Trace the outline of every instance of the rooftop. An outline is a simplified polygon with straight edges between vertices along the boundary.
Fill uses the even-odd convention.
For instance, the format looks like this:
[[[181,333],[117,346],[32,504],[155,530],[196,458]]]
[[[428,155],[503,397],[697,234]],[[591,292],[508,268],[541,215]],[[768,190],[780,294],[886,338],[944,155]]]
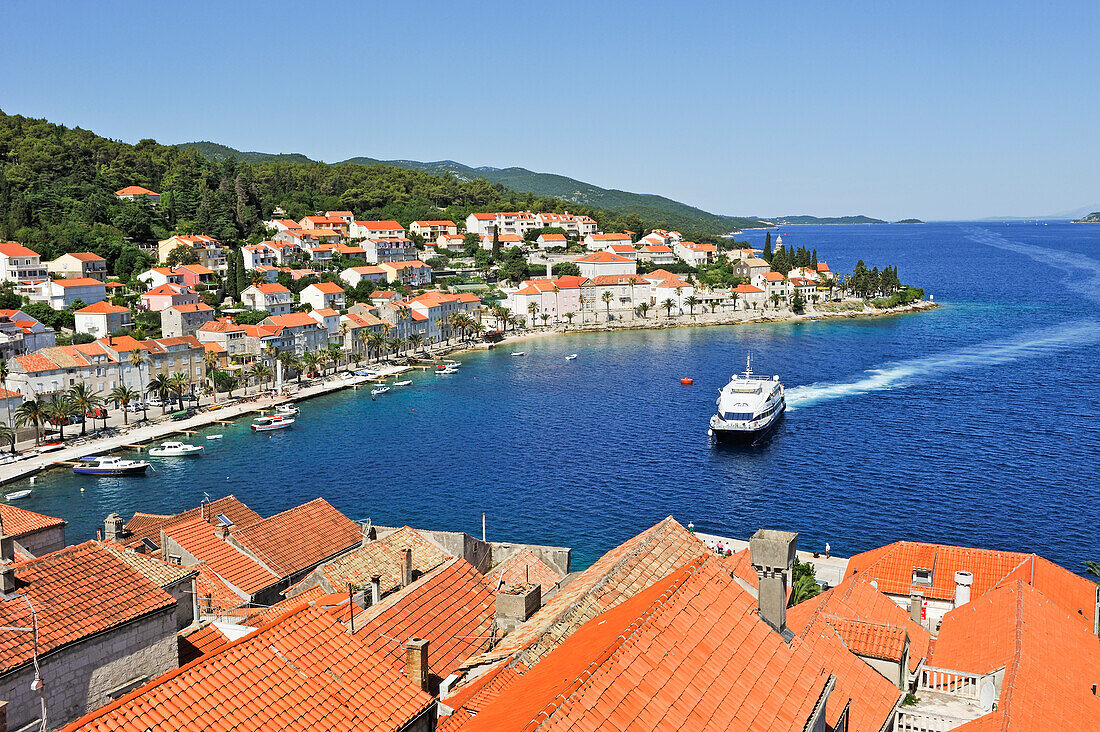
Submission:
[[[338,511],[322,498],[318,498],[236,531],[232,534],[240,545],[261,559],[266,566],[284,578],[349,549],[361,541],[362,531],[359,525]]]

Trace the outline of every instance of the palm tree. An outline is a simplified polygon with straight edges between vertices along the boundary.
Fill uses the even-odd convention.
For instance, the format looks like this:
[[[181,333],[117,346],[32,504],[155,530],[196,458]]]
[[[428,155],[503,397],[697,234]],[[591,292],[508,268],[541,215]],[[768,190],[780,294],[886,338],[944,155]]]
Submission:
[[[536,314],[539,310],[539,306],[536,302],[531,302],[527,304],[527,309],[531,317],[531,327],[534,328]]]
[[[772,301],[773,305],[773,309],[778,309],[781,297],[778,293],[774,293],[769,297]]]
[[[5,359],[0,358],[0,388],[6,389],[6,381],[9,376],[9,370],[7,362]],[[4,398],[5,408],[5,422],[10,428],[11,424],[11,414],[8,405],[8,400]]]
[[[138,384],[140,389],[140,384],[144,383],[144,377],[142,371],[142,367],[148,362],[144,353],[139,349],[132,349],[128,357],[130,364],[138,369]],[[142,403],[143,419],[147,419],[147,406],[143,399]]]
[[[81,435],[86,436],[87,415],[102,405],[102,400],[90,389],[86,383],[80,382],[71,387],[67,395],[68,399],[78,413],[83,415]]]
[[[551,317],[551,315],[545,312],[540,315],[540,317],[543,321],[543,323],[544,329],[547,325],[548,321]]]
[[[317,364],[321,371],[322,376],[324,376],[326,371],[327,366],[330,361],[329,353],[325,350],[321,350],[316,353]]]
[[[9,442],[12,455],[15,455],[15,430],[7,424],[0,424],[0,442]]]
[[[190,377],[186,374],[182,372],[175,372],[169,379],[171,393],[175,396],[180,410],[183,410],[183,394],[189,391],[191,384]]]
[[[293,353],[285,351],[278,355],[278,361],[282,364],[284,375],[284,379],[289,378],[289,372],[292,370],[296,370],[296,364],[297,360]]]
[[[344,355],[343,349],[338,345],[334,344],[330,344],[327,350],[328,356],[334,366],[334,371],[338,369],[341,359]]]
[[[610,303],[613,298],[611,291],[605,290],[601,295],[601,300],[605,303],[606,311],[606,316],[608,322],[610,319]]]
[[[47,418],[45,410],[45,403],[35,398],[31,398],[24,401],[15,411],[15,424],[18,426],[25,426],[29,424],[33,424],[36,434],[36,446],[40,444],[41,430],[41,425]]]
[[[272,376],[272,370],[267,364],[260,362],[254,362],[249,371],[249,376],[255,380],[257,384],[258,390],[266,380]]]
[[[60,440],[64,442],[64,423],[75,414],[75,410],[70,400],[64,395],[58,394],[54,394],[46,403],[44,410],[46,417],[59,427],[59,432]]]
[[[642,315],[643,319],[646,318],[647,313],[650,308],[650,304],[647,302],[642,302],[638,307],[638,309]]]
[[[407,340],[409,345],[413,350],[414,356],[418,349],[422,347],[425,341],[424,336],[419,333],[414,333],[409,336]]]
[[[696,295],[689,295],[684,301],[689,307],[690,313],[693,318],[694,312],[693,314],[694,307],[700,303],[699,299],[694,296]]]
[[[148,383],[145,390],[146,395],[156,395],[161,402],[162,410],[162,415],[166,414],[167,405],[171,392],[171,379],[166,375],[162,373],[153,377]]]
[[[370,333],[367,339],[368,349],[368,356],[370,350],[373,350],[377,358],[381,357],[382,350],[386,347],[387,341],[386,337],[382,332],[375,331]]]
[[[582,326],[584,322],[584,318],[585,304],[587,301],[586,297],[582,293],[578,299],[580,307],[581,312]]]
[[[318,364],[318,358],[315,353],[307,351],[301,357],[301,362],[307,371],[316,371]]]
[[[124,384],[121,384],[109,393],[108,400],[116,406],[123,410],[124,420],[124,424],[128,426],[128,413],[127,408],[130,403],[140,398],[140,394]]]
[[[666,308],[666,317],[671,317],[671,309],[675,306],[675,302],[671,298],[667,298],[662,302],[660,306]]]
[[[576,316],[575,312],[570,311],[563,314],[563,315],[567,320],[570,327],[572,323],[572,319]]]

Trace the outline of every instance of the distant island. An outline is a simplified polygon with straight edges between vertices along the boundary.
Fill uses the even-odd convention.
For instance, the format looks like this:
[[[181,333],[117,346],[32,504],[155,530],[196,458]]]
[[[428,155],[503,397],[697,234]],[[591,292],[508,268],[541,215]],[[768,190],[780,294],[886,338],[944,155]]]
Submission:
[[[885,224],[889,222],[879,219],[871,218],[863,215],[832,217],[818,217],[806,215],[798,215],[796,216],[786,216],[769,219],[777,225],[811,225],[834,224]]]
[[[1079,219],[1074,220],[1072,223],[1100,223],[1100,212],[1093,212]]]
[[[921,220],[914,218],[905,219],[901,220],[893,223],[900,224],[924,224],[925,222]]]

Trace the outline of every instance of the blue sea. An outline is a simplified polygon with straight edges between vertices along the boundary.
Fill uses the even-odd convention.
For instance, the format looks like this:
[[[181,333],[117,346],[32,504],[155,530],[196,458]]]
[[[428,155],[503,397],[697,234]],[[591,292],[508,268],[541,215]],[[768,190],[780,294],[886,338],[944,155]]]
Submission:
[[[941,307],[929,313],[878,318],[566,336],[465,355],[460,375],[423,376],[372,401],[367,390],[346,391],[304,403],[302,416],[292,430],[254,436],[243,422],[199,434],[208,455],[192,461],[160,461],[146,478],[94,479],[55,471],[5,489],[34,489],[18,506],[68,519],[70,542],[91,538],[108,512],[173,512],[197,505],[204,495],[235,494],[265,516],[321,495],[354,519],[480,533],[484,511],[489,539],[572,546],[576,568],[670,514],[707,532],[746,538],[760,526],[799,531],[801,547],[848,555],[903,538],[1037,552],[1075,571],[1100,554],[1094,535],[1100,513],[1095,485],[1100,453],[1097,345],[1100,340],[1100,226],[1014,222],[857,226],[792,226],[781,229],[786,246],[814,248],[835,272],[851,271],[859,258],[871,266],[897,265],[902,281],[923,286]],[[788,388],[789,411],[769,441],[754,448],[715,447],[706,436],[718,390],[749,354],[758,373],[778,374]],[[761,246],[765,232],[747,232],[747,239]]]

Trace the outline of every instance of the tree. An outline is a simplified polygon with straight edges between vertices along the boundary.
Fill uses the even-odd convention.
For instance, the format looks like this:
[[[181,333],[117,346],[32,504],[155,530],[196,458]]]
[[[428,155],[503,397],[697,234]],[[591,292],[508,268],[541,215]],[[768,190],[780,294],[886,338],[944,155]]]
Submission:
[[[187,373],[180,372],[174,372],[169,379],[171,394],[176,398],[179,409],[183,410],[183,394],[189,391],[191,386],[191,380]]]
[[[6,390],[7,384],[7,380],[9,376],[9,368],[6,360],[0,357],[0,388]],[[9,400],[5,399],[4,401],[5,407],[5,415],[4,424],[11,425],[11,415],[9,409]]]
[[[138,382],[139,386],[144,380],[142,372],[142,368],[147,362],[147,358],[141,350],[136,348],[130,351],[128,359],[130,364],[138,369]],[[147,404],[143,399],[142,403],[143,419],[147,419]]]
[[[801,294],[796,292],[792,298],[791,303],[793,312],[797,314],[803,313],[805,308],[805,300]]]
[[[641,314],[644,320],[645,319],[650,308],[650,304],[647,302],[643,302],[639,304],[637,309]]]
[[[694,307],[700,304],[700,301],[694,294],[687,297],[683,302],[689,306],[690,315],[693,317],[694,313]]]
[[[59,428],[59,434],[61,441],[64,441],[64,428],[65,424],[76,413],[76,409],[70,400],[65,395],[59,394],[54,394],[46,403],[44,411],[48,419]]]
[[[145,390],[146,395],[154,395],[161,401],[162,411],[162,415],[166,413],[168,403],[172,389],[171,384],[170,377],[162,373],[154,376],[148,383]]]
[[[807,562],[801,562],[796,559],[792,567],[792,587],[791,604],[794,605],[816,596],[821,592],[821,588],[816,579],[814,564]]]
[[[467,232],[463,238],[463,255],[467,257],[471,257],[475,256],[476,252],[480,250],[480,239],[479,235],[473,232]]]
[[[493,260],[499,261],[501,258],[501,245],[499,240],[498,227],[494,225],[492,233],[492,248],[491,252]]]
[[[184,244],[180,244],[173,248],[168,254],[165,259],[165,264],[169,267],[177,267],[181,265],[192,264],[197,264],[199,261],[198,252],[192,247]]]
[[[605,305],[606,311],[606,317],[608,322],[610,319],[610,302],[612,301],[613,297],[612,293],[608,290],[605,290],[600,296]]]
[[[45,408],[45,403],[35,398],[31,398],[24,401],[15,411],[15,422],[17,426],[25,426],[29,424],[34,425],[36,446],[40,444],[41,430],[41,425],[48,419]]]
[[[71,387],[68,392],[68,399],[75,408],[78,413],[85,416],[82,422],[81,433],[82,436],[86,435],[87,415],[97,409],[102,405],[102,400],[83,382],[79,382]]]
[[[666,317],[671,317],[671,309],[675,306],[675,302],[671,298],[667,298],[661,303],[661,307],[666,308]]]
[[[552,274],[556,277],[567,276],[580,276],[580,268],[575,262],[564,262],[553,266],[551,270]]]
[[[570,326],[572,325],[572,319],[576,316],[575,312],[570,311],[563,314],[567,321]]]
[[[770,263],[772,258],[773,253],[772,251],[771,234],[769,230],[766,234],[765,244],[762,253],[762,258]]]
[[[7,424],[0,424],[0,442],[8,442],[10,445],[10,449],[13,456],[15,453],[15,445],[16,439],[15,430]]]
[[[528,311],[531,316],[531,327],[534,327],[536,315],[539,309],[539,305],[533,301],[528,303],[527,308]]]
[[[128,426],[128,407],[130,403],[140,398],[140,394],[126,385],[120,383],[120,385],[114,388],[108,395],[108,400],[116,406],[123,410],[124,424]]]

